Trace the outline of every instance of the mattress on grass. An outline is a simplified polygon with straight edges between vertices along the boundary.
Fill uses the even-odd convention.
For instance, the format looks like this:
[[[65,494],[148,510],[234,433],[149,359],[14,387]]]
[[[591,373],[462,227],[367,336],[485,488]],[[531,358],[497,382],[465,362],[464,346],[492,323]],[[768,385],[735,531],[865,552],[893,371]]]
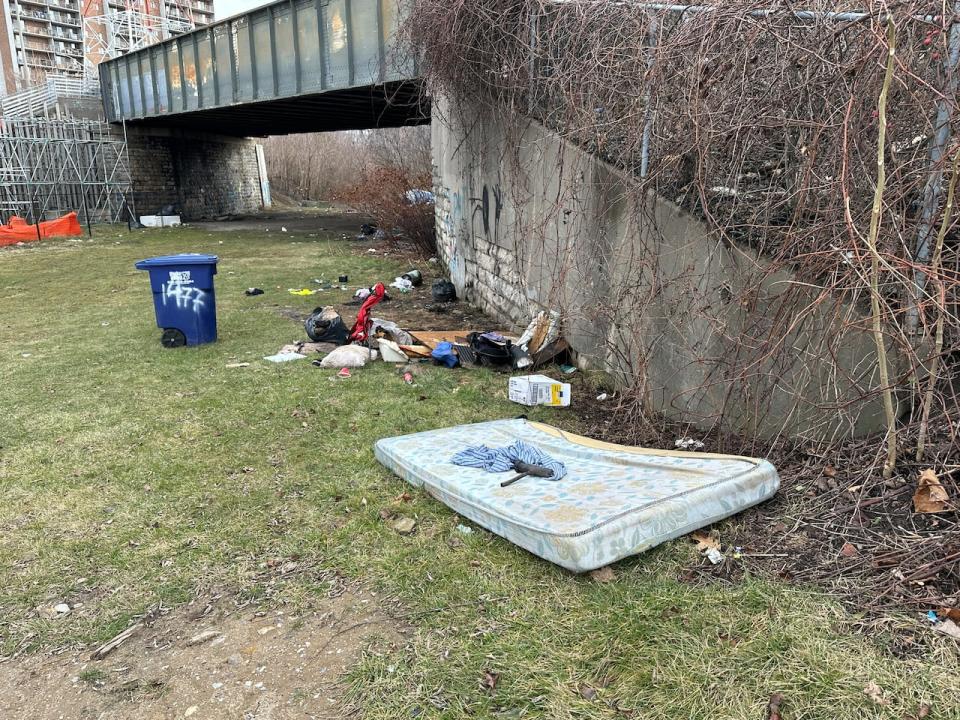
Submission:
[[[452,427],[378,440],[374,454],[383,465],[413,485],[423,488],[451,509],[534,554],[575,572],[593,570],[734,514],[774,495],[780,483],[775,469],[768,461],[744,457],[619,446],[573,435],[547,425],[516,419]],[[504,488],[499,483],[517,473],[494,473],[452,464],[454,454],[470,446],[506,447],[519,439],[531,444],[567,466],[567,475],[557,482],[528,476]]]

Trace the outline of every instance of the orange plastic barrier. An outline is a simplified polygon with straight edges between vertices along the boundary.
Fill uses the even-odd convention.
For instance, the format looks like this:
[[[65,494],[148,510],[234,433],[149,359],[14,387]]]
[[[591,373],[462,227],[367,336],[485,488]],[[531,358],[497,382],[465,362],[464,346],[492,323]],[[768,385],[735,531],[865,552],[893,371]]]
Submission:
[[[0,225],[0,247],[18,243],[38,240],[37,226],[29,224],[22,218],[13,215],[7,225]],[[83,232],[76,212],[71,212],[61,217],[50,221],[43,221],[39,224],[40,238],[46,238],[66,236],[81,236]]]

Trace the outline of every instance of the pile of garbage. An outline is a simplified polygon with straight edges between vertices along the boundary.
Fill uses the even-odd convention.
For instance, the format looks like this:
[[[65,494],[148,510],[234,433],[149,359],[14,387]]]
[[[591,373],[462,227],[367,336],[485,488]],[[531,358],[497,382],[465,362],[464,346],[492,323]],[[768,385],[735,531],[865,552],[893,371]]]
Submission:
[[[313,354],[323,354],[312,364],[325,368],[340,368],[340,377],[350,377],[350,371],[378,360],[396,364],[429,363],[447,368],[468,367],[485,367],[504,372],[533,369],[560,358],[568,352],[569,346],[560,334],[560,314],[554,311],[538,312],[520,336],[505,334],[496,330],[465,330],[429,331],[407,330],[392,321],[375,315],[375,308],[389,296],[382,281],[371,287],[357,289],[352,302],[361,304],[354,322],[349,328],[334,306],[316,307],[303,322],[308,340],[285,345],[275,354],[264,358],[273,362],[285,362],[309,358]],[[510,398],[524,404],[570,405],[570,386],[541,375],[510,379]],[[389,286],[405,293],[423,284],[423,277],[419,271],[411,270],[396,278]],[[455,288],[449,281],[441,279],[432,284],[431,294],[435,302],[453,302],[456,298]],[[576,370],[571,366],[563,366],[570,372]]]

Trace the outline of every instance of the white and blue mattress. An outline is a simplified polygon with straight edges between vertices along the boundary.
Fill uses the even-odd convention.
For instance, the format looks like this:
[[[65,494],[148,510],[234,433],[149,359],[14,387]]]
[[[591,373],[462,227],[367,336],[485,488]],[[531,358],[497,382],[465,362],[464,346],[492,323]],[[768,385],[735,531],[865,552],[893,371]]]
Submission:
[[[771,497],[780,486],[776,469],[766,460],[745,457],[620,446],[570,434],[547,425],[516,419],[452,427],[378,440],[374,454],[383,465],[413,485],[421,488],[461,515],[529,551],[574,572],[589,571],[640,552],[734,514]],[[453,464],[450,459],[460,451],[472,446],[504,447],[521,439],[566,465],[567,475],[557,482],[528,476],[504,488],[499,484],[516,472],[497,473]]]

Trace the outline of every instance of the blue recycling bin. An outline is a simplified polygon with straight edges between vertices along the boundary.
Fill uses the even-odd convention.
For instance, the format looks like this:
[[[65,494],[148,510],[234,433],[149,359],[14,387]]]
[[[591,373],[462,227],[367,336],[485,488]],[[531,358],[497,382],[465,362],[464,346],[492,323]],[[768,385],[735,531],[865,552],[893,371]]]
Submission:
[[[176,255],[148,258],[135,263],[136,269],[149,271],[157,325],[162,329],[161,344],[169,348],[213,342],[217,339],[216,312],[213,276],[217,273],[218,256],[213,255],[189,253]]]

